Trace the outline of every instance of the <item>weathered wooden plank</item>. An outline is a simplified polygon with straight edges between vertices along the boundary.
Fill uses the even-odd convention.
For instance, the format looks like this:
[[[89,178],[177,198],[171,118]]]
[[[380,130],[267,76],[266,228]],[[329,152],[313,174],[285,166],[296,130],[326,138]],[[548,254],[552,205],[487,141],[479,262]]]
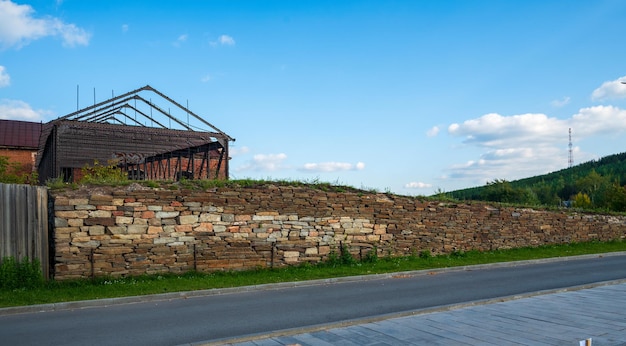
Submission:
[[[0,260],[5,257],[12,257],[20,261],[26,258],[40,260],[42,273],[46,279],[49,273],[48,222],[47,197],[47,191],[45,187],[14,184],[0,184]]]

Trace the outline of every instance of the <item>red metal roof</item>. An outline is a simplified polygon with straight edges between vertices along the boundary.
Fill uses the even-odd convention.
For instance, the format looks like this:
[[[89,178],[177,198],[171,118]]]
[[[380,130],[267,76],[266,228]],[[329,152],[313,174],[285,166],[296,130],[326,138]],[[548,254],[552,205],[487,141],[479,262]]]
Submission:
[[[38,147],[42,125],[41,123],[11,120],[0,120],[0,147],[36,148]]]

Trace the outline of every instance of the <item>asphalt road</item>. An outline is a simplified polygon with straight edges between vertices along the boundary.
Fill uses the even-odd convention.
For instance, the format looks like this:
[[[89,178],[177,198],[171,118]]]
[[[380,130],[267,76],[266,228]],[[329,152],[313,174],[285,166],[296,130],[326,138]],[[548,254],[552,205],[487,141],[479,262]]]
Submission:
[[[582,285],[626,278],[626,254],[609,256],[598,256],[558,261],[541,261],[532,264],[473,267],[462,270],[450,270],[391,275],[374,280],[361,278],[331,283],[267,289],[260,287],[254,290],[217,295],[211,294],[183,299],[159,300],[158,296],[145,302],[16,314],[0,310],[0,344],[11,345],[180,345],[309,326],[325,324],[449,305]]]

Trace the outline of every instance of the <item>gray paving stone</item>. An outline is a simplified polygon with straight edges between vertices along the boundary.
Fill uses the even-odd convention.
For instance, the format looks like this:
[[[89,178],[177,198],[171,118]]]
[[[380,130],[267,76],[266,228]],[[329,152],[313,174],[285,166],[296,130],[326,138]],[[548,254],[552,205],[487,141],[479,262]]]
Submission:
[[[311,345],[379,346],[390,345],[534,345],[569,345],[578,346],[578,342],[587,338],[592,338],[594,346],[615,345],[626,346],[626,283],[576,291],[564,292],[484,305],[480,305],[453,310],[403,317],[324,331],[260,340],[235,345],[240,346],[271,346],[297,344],[304,346]]]
[[[253,345],[256,346],[283,346],[283,344],[273,339],[265,339],[261,340],[257,340],[253,341],[250,343],[245,343],[239,345],[243,346]]]

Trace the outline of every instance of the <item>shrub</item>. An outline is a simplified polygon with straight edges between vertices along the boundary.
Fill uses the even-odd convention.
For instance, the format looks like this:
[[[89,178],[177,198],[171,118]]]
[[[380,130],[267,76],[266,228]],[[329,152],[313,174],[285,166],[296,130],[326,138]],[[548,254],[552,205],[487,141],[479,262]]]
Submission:
[[[88,184],[114,184],[112,185],[128,183],[128,179],[127,174],[118,167],[115,161],[111,160],[105,165],[100,164],[99,161],[95,160],[93,166],[86,165],[81,169],[83,177],[80,182]]]
[[[38,259],[33,259],[32,261],[26,258],[20,262],[16,261],[13,257],[4,257],[0,265],[0,289],[36,288],[42,286],[44,281],[42,276],[40,263]]]
[[[419,258],[426,259],[431,258],[432,256],[431,252],[428,250],[421,250],[419,254]]]
[[[378,259],[377,247],[375,245],[366,255],[362,262],[367,263],[374,263],[378,262],[379,257]]]
[[[338,255],[334,248],[330,252],[327,259],[323,264],[324,265],[332,266],[332,267],[344,265],[352,265],[357,263],[357,262],[349,251],[348,245],[343,244],[340,248],[340,252]]]
[[[27,184],[36,185],[38,182],[38,177],[37,172],[25,173],[25,168],[19,163],[14,162],[10,162],[8,157],[4,156],[0,156],[0,183],[19,184]]]
[[[356,263],[356,261],[350,252],[348,246],[344,244],[341,248],[340,260],[341,264],[347,265],[351,265]]]

